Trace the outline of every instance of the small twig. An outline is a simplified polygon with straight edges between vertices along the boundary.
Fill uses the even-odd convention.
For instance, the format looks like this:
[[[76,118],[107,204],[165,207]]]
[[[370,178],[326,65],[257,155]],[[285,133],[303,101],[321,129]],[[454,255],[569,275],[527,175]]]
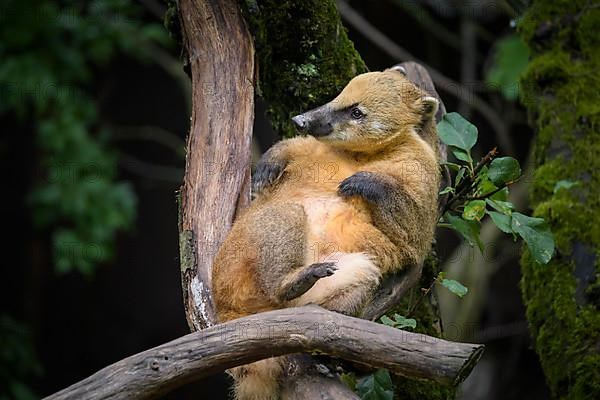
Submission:
[[[495,147],[487,153],[478,163],[473,170],[472,174],[464,179],[455,190],[456,194],[452,196],[447,202],[445,206],[442,211],[442,215],[447,211],[451,210],[455,203],[459,200],[463,198],[469,191],[473,189],[477,182],[477,176],[483,167],[489,164],[498,154],[497,147]]]
[[[495,147],[487,153],[480,161],[476,166],[473,172],[474,176],[475,176],[480,172],[482,168],[490,163],[498,154],[498,152],[497,147]]]
[[[184,174],[183,170],[179,168],[161,165],[157,165],[143,161],[120,151],[118,159],[119,165],[124,169],[139,176],[154,180],[170,182],[176,184],[180,184]]]
[[[464,200],[468,201],[477,200],[481,200],[486,199],[490,197],[499,192],[505,188],[518,181],[521,178],[508,182],[507,182],[491,192],[487,193],[483,195],[471,197],[468,197]]]
[[[435,35],[439,40],[455,49],[459,49],[461,42],[460,37],[440,23],[431,15],[425,7],[416,2],[400,0],[392,0],[393,3],[407,12],[414,19],[431,33]]]
[[[115,133],[110,139],[115,141],[138,140],[151,141],[170,149],[183,159],[185,159],[185,141],[174,133],[157,126],[109,126],[110,130]]]
[[[423,294],[422,295],[411,308],[406,317],[406,318],[410,318],[416,311],[418,307],[422,302],[429,294],[432,290],[435,284],[438,280],[438,276],[436,276],[436,277],[427,289],[421,289]]]

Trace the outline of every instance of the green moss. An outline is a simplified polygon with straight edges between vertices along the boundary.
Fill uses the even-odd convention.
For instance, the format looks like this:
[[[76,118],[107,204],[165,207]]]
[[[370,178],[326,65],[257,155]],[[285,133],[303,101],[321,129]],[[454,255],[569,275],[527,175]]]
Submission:
[[[527,314],[535,344],[549,385],[556,398],[573,399],[587,399],[600,398],[600,313],[598,300],[600,245],[600,121],[600,80],[597,73],[600,63],[598,32],[600,28],[600,8],[587,8],[588,1],[539,0],[534,2],[522,20],[519,31],[532,52],[532,59],[522,81],[522,99],[538,132],[535,143],[535,161],[536,169],[531,187],[531,201],[535,214],[547,220],[555,237],[558,252],[548,265],[542,266],[535,263],[526,249],[522,258],[522,292],[527,308]],[[575,187],[554,193],[554,186],[560,179],[579,182]],[[579,287],[583,288],[582,295],[577,295]]]
[[[259,73],[259,92],[268,105],[267,113],[276,132],[284,136],[293,136],[295,131],[290,122],[291,117],[309,109],[325,103],[337,95],[352,77],[367,70],[365,65],[349,39],[339,17],[334,0],[285,1],[270,0],[260,1],[246,0],[242,5],[246,19],[255,38]]]

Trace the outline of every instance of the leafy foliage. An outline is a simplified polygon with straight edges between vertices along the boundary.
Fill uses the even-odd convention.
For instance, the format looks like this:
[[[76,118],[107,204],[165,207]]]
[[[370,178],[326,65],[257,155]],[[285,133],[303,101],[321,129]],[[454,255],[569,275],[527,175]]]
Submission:
[[[385,315],[380,318],[381,322],[385,325],[392,327],[399,328],[397,329],[412,328],[412,329],[416,328],[417,324],[416,320],[411,318],[407,318],[403,316],[398,314],[394,314],[393,319]]]
[[[10,113],[18,117],[23,125],[32,124],[36,137],[36,145],[40,155],[39,168],[44,172],[32,191],[30,198],[34,221],[39,229],[51,229],[55,269],[61,272],[76,270],[90,275],[98,263],[106,261],[111,258],[115,232],[128,228],[134,219],[136,205],[134,193],[128,184],[116,181],[116,158],[107,145],[108,132],[99,129],[96,101],[92,93],[91,80],[96,69],[106,64],[119,53],[143,56],[143,45],[151,41],[163,42],[168,38],[160,26],[141,23],[138,9],[125,0],[95,0],[87,2],[22,0],[1,2],[0,11],[0,88],[3,95],[0,99],[0,115]]]
[[[450,291],[454,294],[461,298],[463,297],[467,294],[468,290],[468,289],[459,282],[455,280],[449,279],[447,279],[443,278],[445,279],[441,279],[441,285],[448,289]]]
[[[509,183],[518,179],[521,175],[521,171],[520,166],[517,160],[511,157],[495,158],[490,164],[487,174],[487,176],[494,185],[499,186]]]
[[[0,400],[16,399],[19,400],[31,400],[39,398],[31,390],[25,382],[31,377],[39,376],[42,372],[42,368],[33,349],[33,343],[31,334],[25,326],[3,313],[0,317],[0,386],[3,388],[0,394]]]
[[[457,113],[447,114],[438,126],[440,139],[449,146],[455,155],[460,153],[456,163],[446,163],[455,172],[454,185],[445,188],[441,193],[450,194],[440,226],[454,229],[472,246],[476,246],[483,252],[483,244],[479,238],[480,224],[486,213],[501,231],[523,239],[537,262],[541,264],[548,263],[554,251],[554,241],[552,235],[543,219],[530,217],[514,211],[514,206],[508,200],[508,186],[519,179],[521,175],[521,169],[517,160],[511,157],[496,158],[496,149],[492,150],[475,166],[470,151],[477,140],[477,129]],[[556,185],[555,190],[572,186],[568,182]]]
[[[374,373],[358,380],[356,388],[361,400],[393,400],[393,386],[389,372],[385,369],[379,369]]]
[[[507,100],[516,100],[519,93],[519,80],[522,74],[528,65],[529,55],[529,50],[523,41],[517,35],[510,35],[499,40],[496,44],[496,53],[494,59],[494,63],[487,73],[486,78],[486,82],[490,87],[498,89]]]

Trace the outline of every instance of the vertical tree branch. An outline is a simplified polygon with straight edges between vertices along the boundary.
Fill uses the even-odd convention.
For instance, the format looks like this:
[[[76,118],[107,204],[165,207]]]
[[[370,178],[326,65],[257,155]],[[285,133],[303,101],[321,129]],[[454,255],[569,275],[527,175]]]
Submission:
[[[193,106],[190,131],[187,143],[186,169],[180,197],[180,236],[181,268],[185,310],[190,328],[196,330],[209,326],[215,322],[214,311],[211,299],[211,269],[214,256],[229,230],[237,211],[249,203],[250,155],[254,100],[254,53],[253,42],[235,0],[181,0],[179,4],[182,31],[191,69]]]

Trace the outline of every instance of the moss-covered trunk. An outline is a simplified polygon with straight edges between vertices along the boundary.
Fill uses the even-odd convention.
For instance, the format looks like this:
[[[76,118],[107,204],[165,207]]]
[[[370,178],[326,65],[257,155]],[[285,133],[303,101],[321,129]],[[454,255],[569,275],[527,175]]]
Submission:
[[[299,113],[327,102],[337,95],[354,75],[368,71],[362,59],[348,38],[333,0],[247,0],[242,2],[244,13],[254,36],[258,62],[259,80],[258,94],[267,102],[268,115],[276,132],[287,137],[295,134],[290,118]],[[394,378],[396,398],[427,400],[453,398],[454,390],[434,383],[413,381],[402,378]],[[419,331],[435,336],[440,336],[433,321],[435,317],[431,308],[425,301],[414,315],[419,321]],[[405,310],[411,296],[407,295],[407,300],[397,307]],[[427,287],[430,282],[429,276],[426,272],[423,278]],[[419,288],[414,288],[415,296],[420,292]]]
[[[276,132],[284,136],[293,136],[295,132],[290,119],[294,115],[329,101],[338,94],[352,77],[367,70],[365,64],[349,39],[339,17],[334,0],[246,0],[242,2],[246,19],[254,36],[258,61],[259,79],[258,93],[267,103],[269,117]]]
[[[532,56],[530,65],[522,81],[522,95],[537,133],[535,144],[535,173],[531,188],[531,199],[535,215],[543,217],[548,221],[555,236],[557,252],[550,264],[544,266],[535,264],[526,250],[522,259],[522,291],[535,344],[549,385],[556,398],[575,399],[600,399],[600,268],[598,262],[600,254],[600,95],[600,8],[596,2],[585,0],[534,0],[520,23],[521,35],[530,48]]]

